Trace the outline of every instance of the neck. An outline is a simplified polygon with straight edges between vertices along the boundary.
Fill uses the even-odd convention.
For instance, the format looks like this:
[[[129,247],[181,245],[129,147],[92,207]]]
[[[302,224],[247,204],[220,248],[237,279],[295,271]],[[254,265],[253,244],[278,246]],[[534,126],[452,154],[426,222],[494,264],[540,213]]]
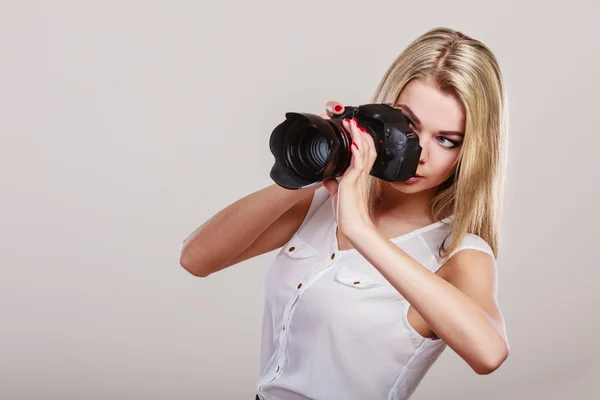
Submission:
[[[390,218],[398,218],[407,221],[412,221],[426,223],[432,223],[430,212],[430,205],[435,193],[435,188],[417,193],[409,194],[403,193],[393,187],[388,182],[384,182],[381,196],[381,200],[378,204],[377,209],[377,214],[382,217]]]

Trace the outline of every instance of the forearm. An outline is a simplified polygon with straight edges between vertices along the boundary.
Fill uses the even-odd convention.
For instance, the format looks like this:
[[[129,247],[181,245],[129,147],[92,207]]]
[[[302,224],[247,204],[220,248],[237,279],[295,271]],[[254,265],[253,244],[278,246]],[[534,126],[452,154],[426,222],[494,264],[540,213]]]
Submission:
[[[201,275],[210,273],[247,248],[272,224],[296,203],[317,189],[314,187],[297,190],[289,190],[274,184],[246,196],[223,209],[206,221],[185,239],[181,246],[180,262],[189,271]]]
[[[398,291],[412,306],[439,337],[452,348],[476,371],[484,373],[502,357],[506,348],[506,342],[496,328],[493,319],[459,289],[438,275],[430,271],[381,234],[375,227],[364,227],[346,235],[355,247]]]

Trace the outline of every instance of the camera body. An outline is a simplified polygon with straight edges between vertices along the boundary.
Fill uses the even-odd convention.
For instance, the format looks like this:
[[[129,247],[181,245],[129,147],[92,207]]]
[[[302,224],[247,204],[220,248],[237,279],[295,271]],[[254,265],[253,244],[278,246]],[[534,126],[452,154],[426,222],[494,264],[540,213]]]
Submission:
[[[275,158],[275,163],[270,174],[271,178],[282,187],[289,189],[298,189],[313,186],[325,180],[342,176],[350,164],[352,139],[350,133],[343,127],[342,120],[356,118],[358,122],[373,138],[377,154],[377,158],[370,172],[371,175],[390,182],[409,180],[416,172],[421,152],[417,134],[409,126],[409,120],[401,111],[388,104],[365,104],[357,107],[347,106],[342,115],[334,115],[328,120],[314,114],[286,112],[286,120],[276,127],[270,136],[270,149]]]

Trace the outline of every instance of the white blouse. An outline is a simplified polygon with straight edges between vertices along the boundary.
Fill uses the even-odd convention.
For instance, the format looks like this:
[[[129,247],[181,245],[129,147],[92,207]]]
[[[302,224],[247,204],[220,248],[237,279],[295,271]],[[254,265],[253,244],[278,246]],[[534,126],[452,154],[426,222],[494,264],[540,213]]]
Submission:
[[[256,386],[259,398],[272,400],[339,399],[348,400],[409,399],[426,373],[447,346],[442,340],[422,337],[408,322],[407,315],[410,304],[356,249],[338,250],[336,236],[337,224],[334,217],[331,197],[325,187],[317,189],[307,215],[299,229],[277,255],[266,271],[263,295],[264,303],[260,368],[261,374]],[[390,240],[433,273],[444,263],[438,253],[439,246],[450,231],[449,219],[445,219]],[[474,249],[493,255],[490,246],[477,235],[468,234],[455,252],[464,249]]]

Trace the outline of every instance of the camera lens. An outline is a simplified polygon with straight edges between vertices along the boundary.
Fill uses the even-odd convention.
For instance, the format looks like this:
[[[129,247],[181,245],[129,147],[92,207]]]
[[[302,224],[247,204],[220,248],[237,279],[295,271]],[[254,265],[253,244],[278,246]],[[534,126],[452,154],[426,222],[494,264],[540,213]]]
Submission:
[[[286,113],[286,119],[275,128],[270,138],[269,146],[275,158],[275,162],[270,174],[273,180],[283,187],[293,189],[307,186],[327,178],[338,176],[349,163],[351,153],[349,148],[350,136],[337,120],[326,119],[313,114]]]
[[[296,135],[292,134],[289,136],[296,138],[286,145],[286,150],[288,165],[294,170],[296,174],[308,179],[316,179],[323,170],[329,156],[331,145],[330,140],[323,134],[314,127],[305,125],[303,129],[296,131]]]
[[[330,145],[328,139],[323,135],[316,131],[308,133],[301,138],[298,144],[298,149],[300,161],[307,169],[317,171],[323,168],[327,160],[330,149]]]

